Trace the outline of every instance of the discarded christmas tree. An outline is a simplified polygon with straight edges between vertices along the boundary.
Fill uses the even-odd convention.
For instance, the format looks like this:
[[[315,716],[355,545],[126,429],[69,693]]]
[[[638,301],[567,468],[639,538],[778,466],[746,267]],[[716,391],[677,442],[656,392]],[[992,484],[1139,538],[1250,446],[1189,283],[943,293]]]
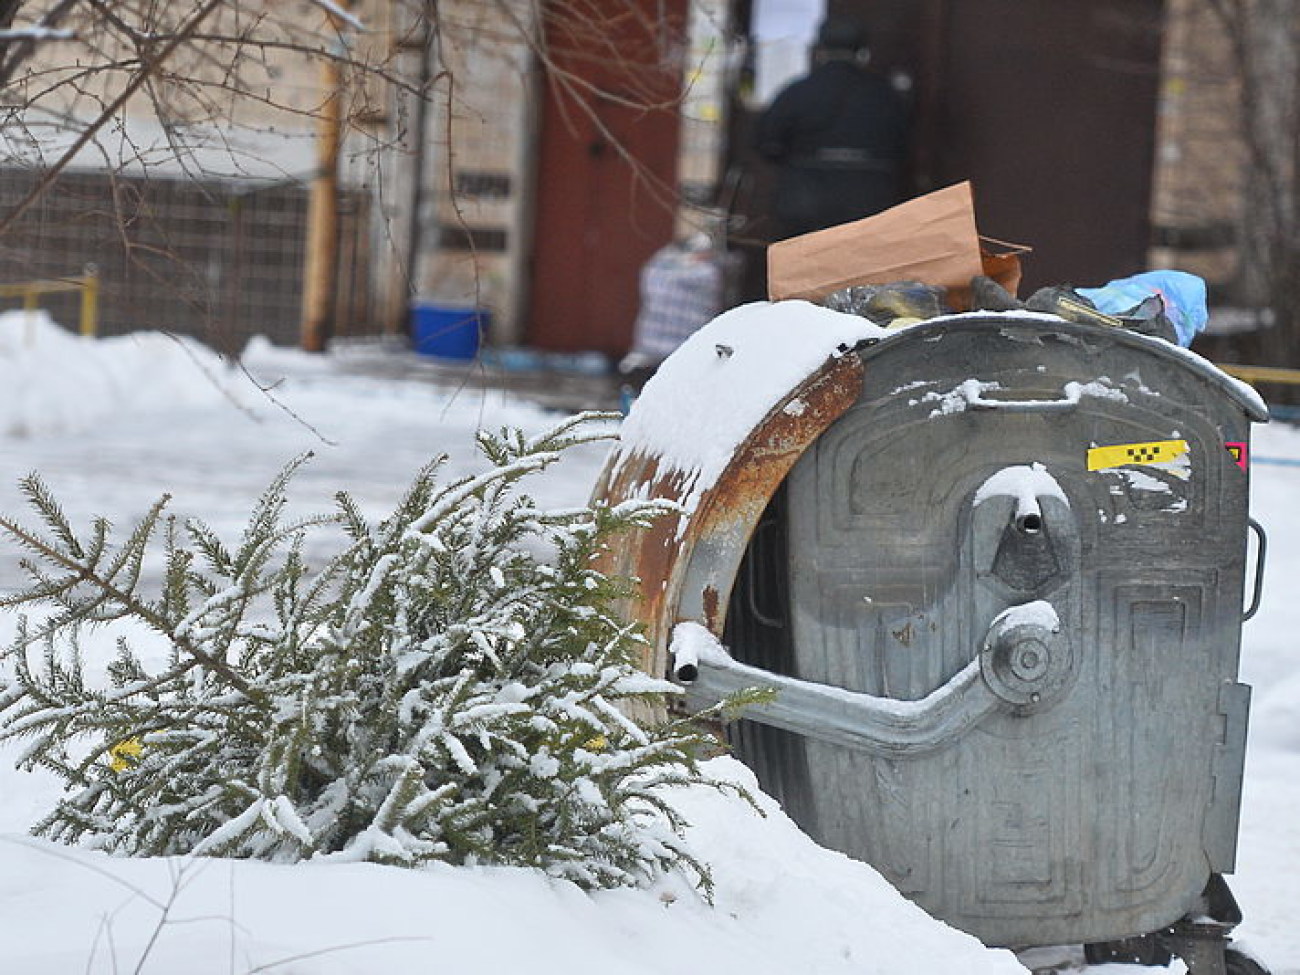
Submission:
[[[49,609],[49,616],[23,624],[5,656],[9,682],[0,684],[0,739],[26,738],[21,765],[48,767],[64,780],[68,794],[34,831],[128,855],[207,854],[289,861],[318,855],[412,865],[432,861],[531,865],[589,888],[637,884],[682,867],[707,890],[708,871],[681,843],[681,822],[664,799],[664,787],[707,781],[696,762],[714,742],[692,722],[633,721],[625,705],[640,700],[658,714],[676,686],[641,673],[634,664],[642,637],[609,610],[627,584],[592,569],[592,556],[619,533],[665,512],[656,502],[544,512],[518,490],[520,480],[551,465],[566,448],[607,435],[586,415],[531,440],[514,430],[479,437],[490,466],[484,473],[439,487],[434,464],[420,474],[391,518],[371,526],[345,494],[334,516],[284,524],[282,518],[293,464],[265,492],[237,546],[229,548],[199,521],[179,525],[165,515],[164,497],[119,545],[102,519],[80,537],[36,476],[22,486],[44,525],[39,531],[0,517],[0,530],[28,550],[29,586],[0,600],[0,608]],[[159,665],[122,638],[105,683],[89,680],[77,637],[88,627],[121,619],[139,620],[165,639],[169,652]],[[305,564],[303,539],[328,524],[343,526],[348,544],[319,570]],[[160,538],[165,566],[156,594],[141,593],[142,566]]]

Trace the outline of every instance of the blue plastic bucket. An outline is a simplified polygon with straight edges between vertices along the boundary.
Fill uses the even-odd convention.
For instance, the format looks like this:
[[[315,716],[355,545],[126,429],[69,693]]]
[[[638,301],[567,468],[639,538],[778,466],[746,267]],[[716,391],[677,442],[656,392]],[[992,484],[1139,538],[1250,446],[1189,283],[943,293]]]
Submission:
[[[425,355],[464,361],[473,360],[478,353],[481,335],[487,331],[490,315],[485,309],[418,300],[411,305],[411,332],[416,352]]]

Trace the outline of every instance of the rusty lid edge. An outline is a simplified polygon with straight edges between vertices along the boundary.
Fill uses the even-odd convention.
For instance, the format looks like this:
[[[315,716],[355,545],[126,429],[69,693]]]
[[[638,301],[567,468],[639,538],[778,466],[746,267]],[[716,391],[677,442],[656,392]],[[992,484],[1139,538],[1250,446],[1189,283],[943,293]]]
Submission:
[[[640,579],[640,597],[621,607],[630,619],[646,625],[648,644],[642,666],[655,675],[668,673],[667,648],[673,626],[684,620],[698,621],[720,638],[734,578],[753,530],[771,498],[797,460],[819,436],[857,400],[863,384],[864,367],[858,354],[846,350],[836,353],[780,399],[737,446],[714,483],[699,491],[691,475],[670,468],[661,471],[658,457],[611,452],[592,499],[612,504],[635,497],[664,498],[680,502],[697,493],[695,504],[680,515],[661,518],[654,526],[626,535],[601,561],[602,570]]]

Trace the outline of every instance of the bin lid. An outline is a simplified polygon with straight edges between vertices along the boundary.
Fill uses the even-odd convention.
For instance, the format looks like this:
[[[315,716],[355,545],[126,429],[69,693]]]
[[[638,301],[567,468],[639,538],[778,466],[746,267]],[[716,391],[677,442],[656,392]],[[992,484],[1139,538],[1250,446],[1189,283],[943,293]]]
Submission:
[[[1195,353],[1156,338],[1106,326],[1079,324],[1036,312],[974,312],[940,317],[899,329],[884,329],[866,320],[801,301],[758,302],[724,313],[692,336],[663,366],[636,400],[594,492],[595,499],[614,504],[632,497],[671,500],[681,508],[608,553],[606,570],[641,580],[642,596],[624,609],[647,626],[651,642],[647,670],[666,673],[668,632],[679,619],[694,619],[720,634],[732,582],[752,530],[787,473],[817,438],[857,400],[870,360],[900,342],[935,341],[951,328],[1023,328],[1027,335],[1046,326],[1080,340],[1132,346],[1137,358],[1153,355],[1171,359],[1221,393],[1253,422],[1267,421],[1267,406],[1254,390]]]
[[[976,311],[936,317],[887,333],[893,338],[906,341],[932,341],[940,334],[954,328],[967,327],[1050,326],[1074,336],[1080,341],[1101,341],[1131,348],[1137,353],[1175,360],[1181,368],[1199,376],[1234,403],[1253,422],[1269,422],[1268,406],[1258,392],[1247,383],[1228,374],[1197,353],[1160,338],[1126,329],[1088,323],[1070,322],[1053,315],[1036,312],[1015,310],[1004,312]],[[861,356],[868,361],[888,348],[877,343],[862,349]]]

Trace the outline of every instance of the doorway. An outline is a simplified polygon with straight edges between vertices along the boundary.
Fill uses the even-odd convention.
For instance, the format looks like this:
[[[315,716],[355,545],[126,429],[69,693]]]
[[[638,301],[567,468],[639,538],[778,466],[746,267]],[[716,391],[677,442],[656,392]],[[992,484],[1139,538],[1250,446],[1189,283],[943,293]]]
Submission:
[[[639,272],[650,256],[673,238],[677,197],[676,179],[680,120],[677,103],[681,90],[686,0],[592,0],[578,13],[572,4],[549,4],[544,15],[545,52],[550,62],[545,78],[538,165],[537,203],[527,339],[534,347],[561,352],[597,351],[618,359],[630,348],[639,301]]]

